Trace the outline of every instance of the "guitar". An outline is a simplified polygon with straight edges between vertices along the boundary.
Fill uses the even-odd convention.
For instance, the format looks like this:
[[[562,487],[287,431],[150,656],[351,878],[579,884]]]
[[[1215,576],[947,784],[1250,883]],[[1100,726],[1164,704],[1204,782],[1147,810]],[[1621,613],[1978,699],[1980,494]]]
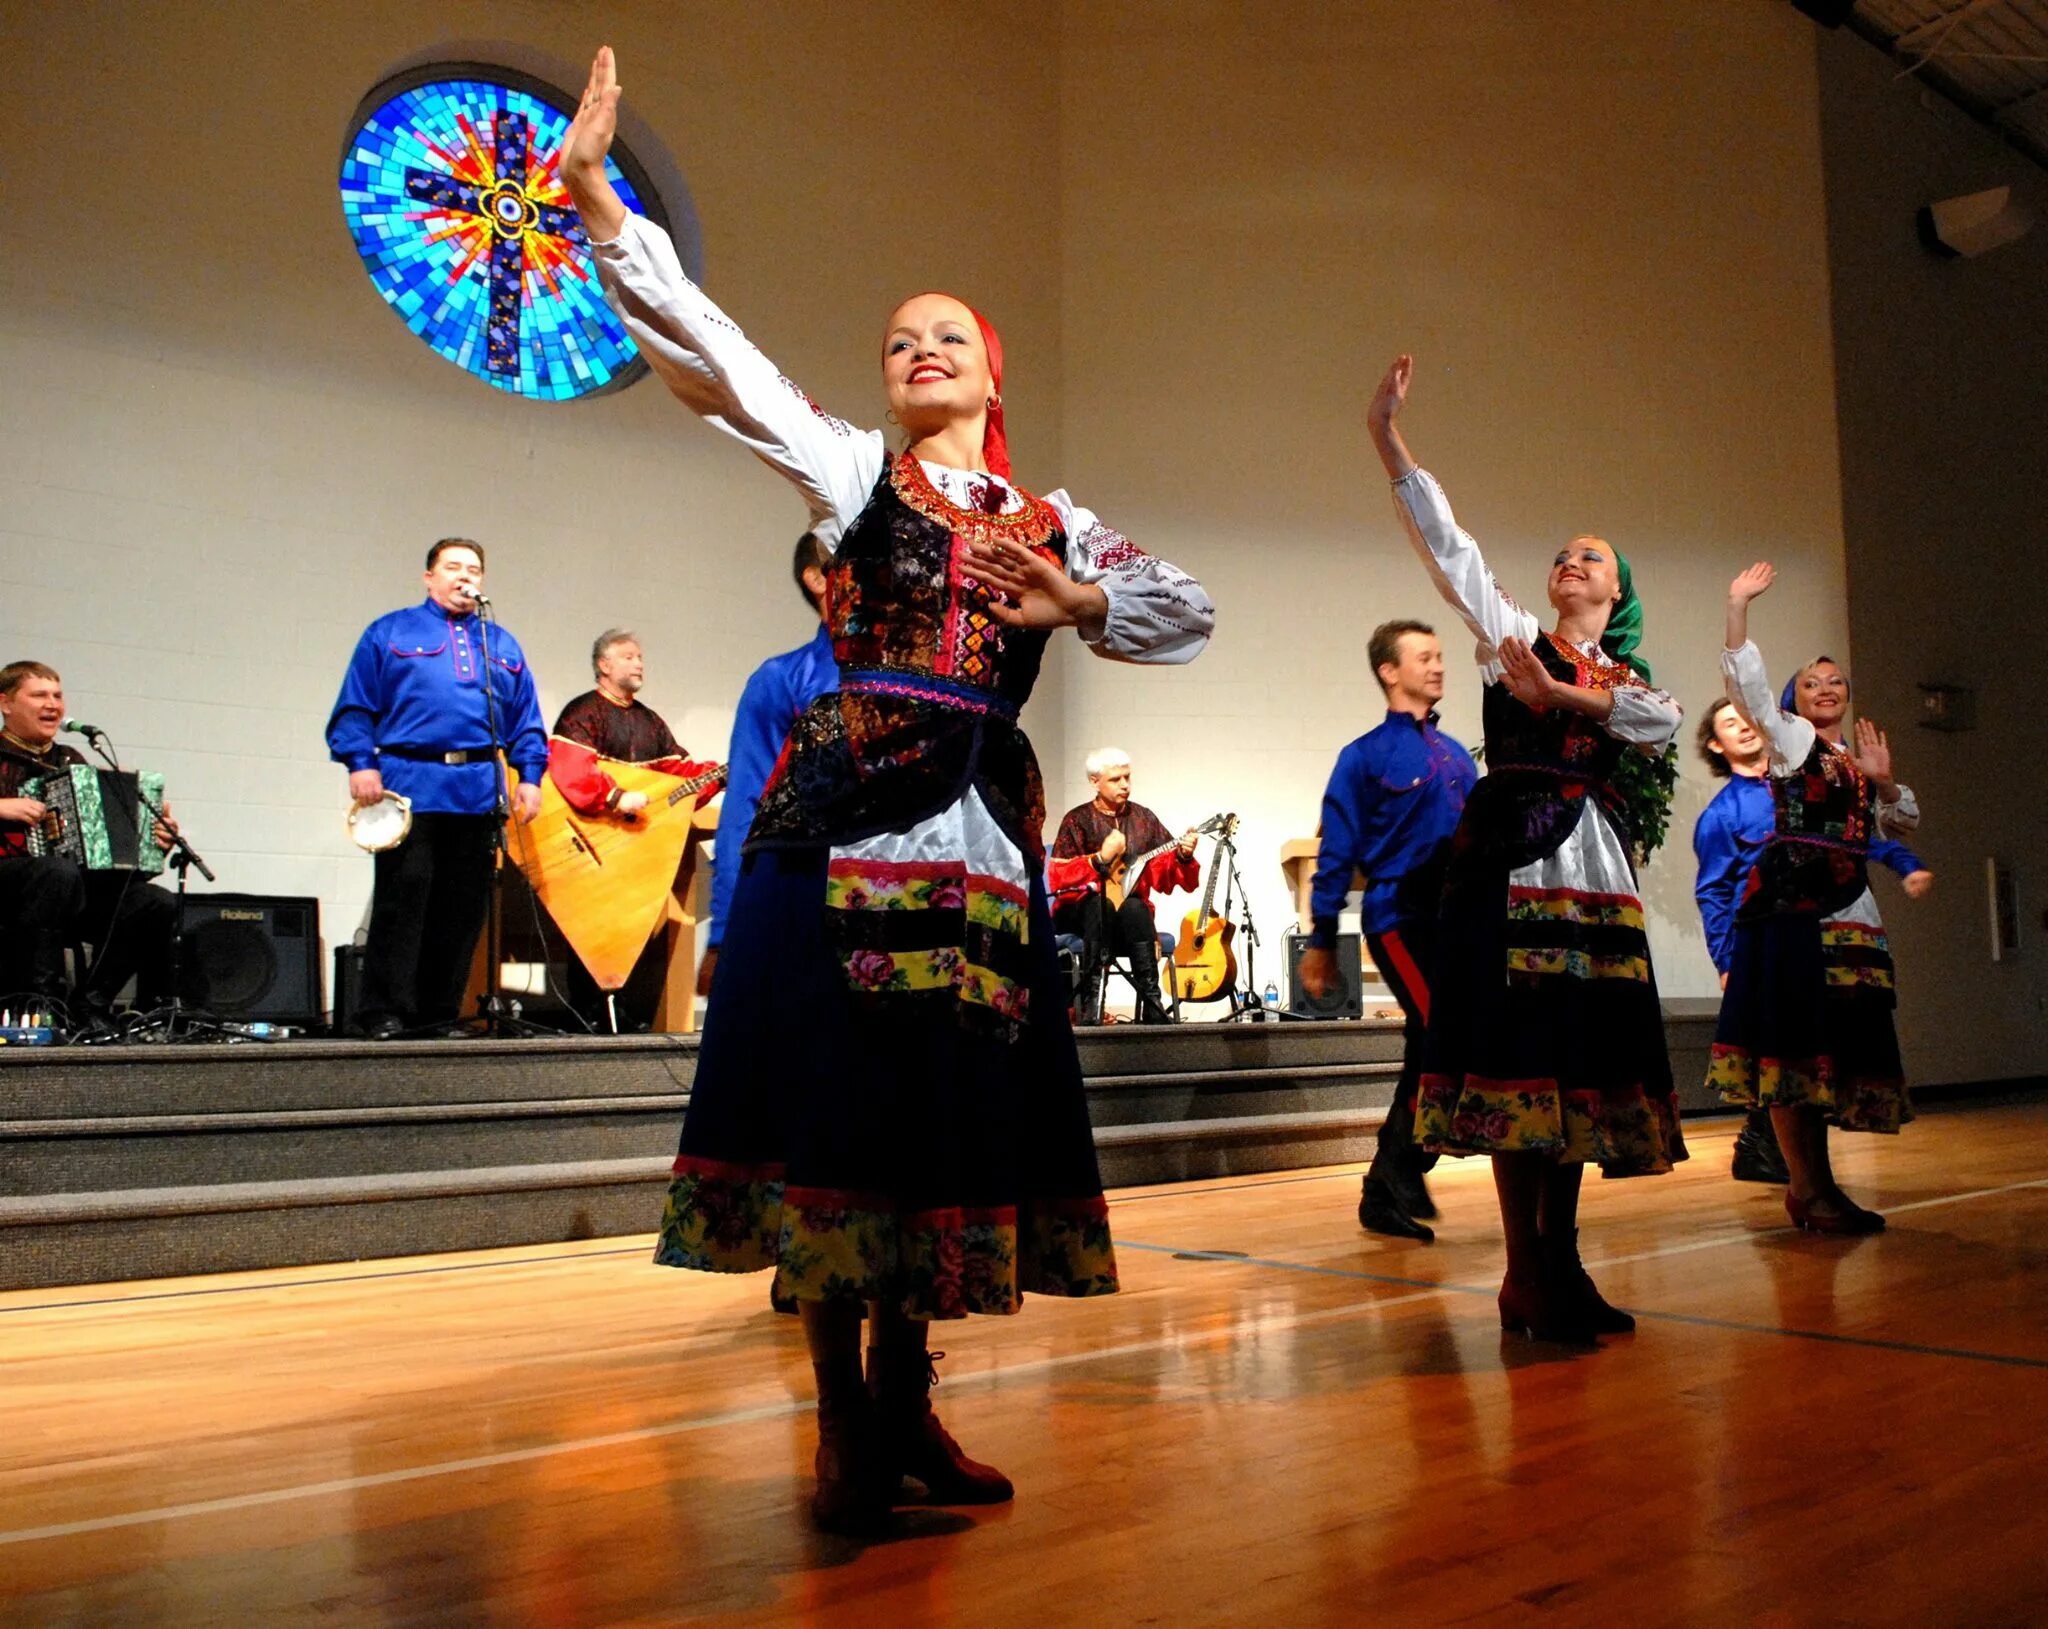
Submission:
[[[1145,867],[1154,859],[1179,846],[1181,838],[1175,837],[1136,856],[1120,855],[1102,879],[1103,892],[1111,908],[1119,908],[1127,897],[1131,880],[1142,876]],[[1220,830],[1225,819],[1223,815],[1214,815],[1195,828],[1198,835],[1213,835]]]
[[[1222,868],[1221,847],[1213,860],[1200,906],[1184,918],[1173,954],[1172,978],[1180,1002],[1205,1002],[1222,998],[1235,988],[1238,972],[1232,944],[1236,929],[1232,923],[1215,915],[1213,909],[1218,876]],[[1220,818],[1219,843],[1229,843],[1239,822],[1235,813]]]
[[[648,803],[630,815],[610,811],[588,816],[569,805],[550,775],[543,777],[541,811],[530,824],[507,823],[507,843],[515,862],[601,990],[620,990],[665,914],[701,795],[726,781],[724,765],[688,780],[645,766],[605,760],[605,770],[623,791],[645,793]]]

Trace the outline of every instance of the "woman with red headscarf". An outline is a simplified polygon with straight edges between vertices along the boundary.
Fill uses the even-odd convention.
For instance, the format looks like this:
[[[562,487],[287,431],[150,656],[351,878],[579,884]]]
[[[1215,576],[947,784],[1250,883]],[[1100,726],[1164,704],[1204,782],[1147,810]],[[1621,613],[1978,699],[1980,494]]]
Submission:
[[[917,294],[889,315],[880,362],[900,452],[817,409],[684,274],[666,234],[626,210],[602,173],[620,98],[612,54],[601,49],[560,162],[610,301],[672,393],[796,485],[810,506],[812,531],[831,552],[826,612],[842,682],[799,716],[761,800],[741,864],[656,1259],[717,1272],[775,1268],[775,1300],[801,1312],[820,1393],[815,1521],[836,1531],[875,1531],[911,1476],[940,1504],[1007,1500],[1009,1480],[965,1457],[929,1409],[931,1319],[1017,1311],[1025,1292],[1080,1297],[1118,1286],[1085,1100],[1045,903],[1042,784],[1018,719],[1052,630],[1073,626],[1096,653],[1123,661],[1188,662],[1206,643],[1214,608],[1194,580],[1141,552],[1059,491],[1041,500],[1012,483],[1003,426],[1001,343],[984,317],[950,295]],[[859,1347],[864,1308],[871,1322],[866,1382]]]

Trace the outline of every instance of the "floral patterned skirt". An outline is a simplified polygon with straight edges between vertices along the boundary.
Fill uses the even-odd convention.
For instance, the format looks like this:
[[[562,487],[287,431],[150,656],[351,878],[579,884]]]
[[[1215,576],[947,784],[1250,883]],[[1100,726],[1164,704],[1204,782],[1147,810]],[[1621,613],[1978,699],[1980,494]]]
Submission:
[[[1890,960],[1880,931],[1860,923],[1825,923],[1813,914],[1781,914],[1738,925],[1730,971],[1713,1048],[1707,1083],[1727,1101],[1752,1107],[1806,1105],[1820,1109],[1829,1122],[1845,1130],[1895,1134],[1913,1115],[1896,1036]]]
[[[1426,1150],[1458,1154],[1534,1153],[1568,1163],[1597,1163],[1608,1177],[1664,1173],[1687,1156],[1668,1062],[1661,1009],[1643,935],[1639,901],[1611,892],[1575,894],[1569,889],[1511,889],[1505,870],[1461,878],[1445,895],[1438,927],[1415,1137]]]
[[[1041,885],[1031,885],[1023,947],[1028,995],[1023,1021],[1007,1027],[963,1020],[961,1000],[884,999],[855,985],[828,917],[828,852],[767,849],[746,857],[723,944],[655,1259],[666,1265],[735,1273],[773,1268],[775,1301],[882,1301],[919,1320],[1017,1311],[1025,1293],[1072,1296],[1114,1293],[1117,1275],[1079,1065]]]

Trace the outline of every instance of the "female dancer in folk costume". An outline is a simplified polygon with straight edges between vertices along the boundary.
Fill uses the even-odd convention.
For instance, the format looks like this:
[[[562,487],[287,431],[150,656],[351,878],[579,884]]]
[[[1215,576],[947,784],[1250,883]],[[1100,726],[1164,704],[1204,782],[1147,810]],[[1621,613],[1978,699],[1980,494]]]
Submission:
[[[683,273],[667,236],[623,207],[601,172],[619,93],[610,48],[599,52],[563,164],[609,299],[673,394],[792,482],[809,503],[814,534],[831,550],[827,612],[841,683],[799,716],[756,814],[725,939],[658,1249],[660,1262],[718,1272],[775,1268],[775,1298],[800,1310],[820,1391],[815,1521],[834,1530],[872,1531],[911,1475],[940,1503],[1007,1500],[1009,1480],[964,1456],[930,1411],[929,1320],[1017,1310],[1024,1294],[1110,1294],[1118,1284],[1081,1078],[1045,904],[1040,773],[1017,722],[1051,630],[1072,625],[1096,653],[1119,660],[1185,663],[1206,644],[1214,609],[1197,582],[1134,547],[1060,492],[1038,499],[1009,480],[997,334],[971,307],[940,293],[914,296],[888,316],[880,358],[891,417],[906,434],[902,453],[818,410]],[[866,1385],[859,1355],[863,1308],[872,1319]]]
[[[1437,589],[1478,638],[1486,767],[1455,832],[1440,924],[1416,1136],[1428,1149],[1491,1154],[1508,1255],[1499,1304],[1503,1329],[1578,1343],[1633,1329],[1634,1320],[1601,1298],[1577,1254],[1577,1208],[1584,1163],[1596,1160],[1609,1177],[1665,1172],[1686,1156],[1615,770],[1624,751],[1660,752],[1680,728],[1682,713],[1635,654],[1643,619],[1626,560],[1599,538],[1577,537],[1556,554],[1546,586],[1557,624],[1549,633],[1500,589],[1474,541],[1459,528],[1441,488],[1411,457],[1396,424],[1410,384],[1412,360],[1402,355],[1380,383],[1368,412],[1369,429],[1391,480],[1397,509]]]
[[[1708,1078],[1728,1101],[1769,1108],[1789,1173],[1786,1211],[1801,1229],[1859,1235],[1883,1229],[1883,1216],[1853,1204],[1834,1180],[1828,1149],[1828,1127],[1895,1134],[1912,1115],[1895,1032],[1893,967],[1866,868],[1877,842],[1918,827],[1919,812],[1911,791],[1893,780],[1888,740],[1869,719],[1858,719],[1853,754],[1843,740],[1848,685],[1838,666],[1826,656],[1801,669],[1774,703],[1761,654],[1748,636],[1748,604],[1772,585],[1775,569],[1759,561],[1730,584],[1722,662],[1731,701],[1766,742],[1776,825],[1745,883],[1737,910],[1733,952]],[[1914,898],[1924,894],[1934,879],[1923,869],[1907,880]]]

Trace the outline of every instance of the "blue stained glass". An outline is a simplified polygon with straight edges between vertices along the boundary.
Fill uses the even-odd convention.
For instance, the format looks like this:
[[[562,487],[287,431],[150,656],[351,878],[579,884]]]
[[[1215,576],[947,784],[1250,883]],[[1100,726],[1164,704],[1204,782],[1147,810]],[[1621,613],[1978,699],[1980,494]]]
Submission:
[[[628,383],[645,369],[631,338],[602,297],[587,240],[553,167],[571,115],[527,88],[463,75],[413,85],[368,108],[348,141],[339,179],[347,227],[375,288],[412,331],[442,356],[496,388],[538,400],[569,400]],[[648,204],[613,159],[606,171],[629,210],[649,214]]]

